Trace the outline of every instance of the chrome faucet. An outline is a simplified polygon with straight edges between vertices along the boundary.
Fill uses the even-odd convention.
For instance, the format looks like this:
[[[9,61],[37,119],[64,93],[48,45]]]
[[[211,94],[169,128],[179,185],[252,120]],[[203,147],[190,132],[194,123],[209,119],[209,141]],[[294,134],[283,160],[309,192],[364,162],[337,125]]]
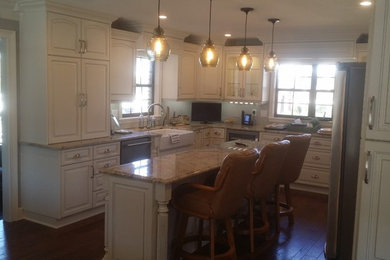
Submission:
[[[151,122],[149,123],[151,124],[147,123],[147,128],[150,128],[152,125],[150,117],[152,107],[157,106],[159,106],[161,109],[162,125],[163,128],[165,126],[165,122],[166,118],[165,111],[164,107],[161,104],[157,103],[152,103],[152,104],[148,106],[148,120],[146,121]]]

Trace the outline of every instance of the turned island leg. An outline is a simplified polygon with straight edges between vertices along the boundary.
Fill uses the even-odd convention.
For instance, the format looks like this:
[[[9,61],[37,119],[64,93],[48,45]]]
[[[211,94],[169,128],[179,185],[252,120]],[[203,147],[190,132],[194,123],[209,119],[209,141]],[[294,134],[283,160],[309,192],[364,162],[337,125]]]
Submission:
[[[156,189],[155,198],[157,202],[158,206],[157,211],[157,232],[156,249],[157,247],[156,255],[156,259],[161,260],[168,260],[168,235],[169,211],[168,204],[171,198],[171,193],[172,189],[170,184],[156,183]]]

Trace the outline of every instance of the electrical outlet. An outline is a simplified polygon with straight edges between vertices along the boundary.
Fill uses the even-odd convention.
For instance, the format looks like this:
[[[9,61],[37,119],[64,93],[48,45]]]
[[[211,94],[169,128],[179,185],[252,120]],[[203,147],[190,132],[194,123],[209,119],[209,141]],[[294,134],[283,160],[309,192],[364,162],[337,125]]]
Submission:
[[[256,109],[252,109],[252,114],[255,116],[257,112],[257,110]]]

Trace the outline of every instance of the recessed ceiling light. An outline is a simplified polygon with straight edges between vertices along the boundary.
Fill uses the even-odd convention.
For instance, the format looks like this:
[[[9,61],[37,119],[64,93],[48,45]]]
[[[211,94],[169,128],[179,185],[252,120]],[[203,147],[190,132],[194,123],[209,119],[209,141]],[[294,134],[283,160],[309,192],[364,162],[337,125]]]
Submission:
[[[233,36],[229,33],[224,34],[225,37],[229,37]]]
[[[166,15],[165,15],[160,15],[159,18],[163,20],[168,18],[167,17]]]
[[[360,1],[360,5],[363,6],[371,6],[372,5],[372,1],[370,0],[362,0],[364,1]]]

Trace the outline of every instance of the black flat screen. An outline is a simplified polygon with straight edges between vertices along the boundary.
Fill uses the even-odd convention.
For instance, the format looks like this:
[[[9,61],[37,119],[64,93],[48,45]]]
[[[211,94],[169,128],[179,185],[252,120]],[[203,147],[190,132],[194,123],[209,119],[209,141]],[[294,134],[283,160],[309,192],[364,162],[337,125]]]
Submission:
[[[198,102],[194,102],[193,104],[192,102],[191,116],[191,120],[194,121],[198,121],[206,123],[211,122],[217,122],[221,121],[221,103],[214,103]]]

